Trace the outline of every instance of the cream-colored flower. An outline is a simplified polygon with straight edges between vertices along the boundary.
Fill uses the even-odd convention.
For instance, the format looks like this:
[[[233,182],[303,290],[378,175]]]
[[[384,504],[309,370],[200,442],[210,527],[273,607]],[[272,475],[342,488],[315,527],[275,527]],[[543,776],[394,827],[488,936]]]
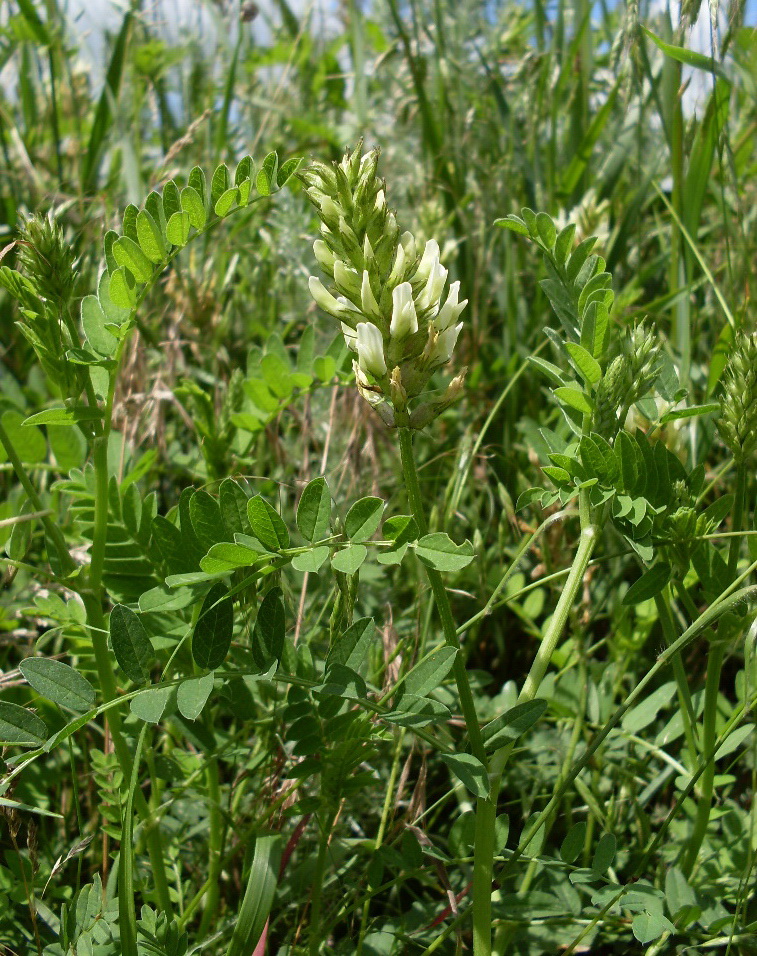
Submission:
[[[445,330],[455,322],[467,304],[468,299],[458,302],[460,285],[460,281],[456,281],[451,284],[447,298],[444,305],[436,316],[432,321],[433,326],[439,331]]]
[[[412,293],[412,288],[409,282],[404,282],[393,289],[393,306],[390,327],[390,334],[393,339],[400,342],[418,331],[418,321]]]
[[[371,322],[362,322],[357,324],[356,330],[357,334],[357,350],[359,367],[365,372],[379,378],[386,376],[387,368],[384,353],[383,337],[381,331]]]

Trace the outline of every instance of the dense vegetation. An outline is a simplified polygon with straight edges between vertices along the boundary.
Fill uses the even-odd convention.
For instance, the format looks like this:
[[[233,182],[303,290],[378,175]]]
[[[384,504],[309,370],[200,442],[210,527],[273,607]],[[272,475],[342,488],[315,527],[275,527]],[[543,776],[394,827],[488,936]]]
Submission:
[[[124,4],[93,60],[84,56],[86,19],[69,20],[59,0],[16,0],[0,7],[0,377],[0,746],[0,954],[422,954],[755,952],[757,785],[754,465],[757,446],[757,344],[751,288],[757,254],[757,37],[740,2],[710,8],[714,57],[690,49],[697,2],[674,18],[638,6],[380,0],[297,14],[286,5],[196,3],[194,27],[178,31],[168,5]]]

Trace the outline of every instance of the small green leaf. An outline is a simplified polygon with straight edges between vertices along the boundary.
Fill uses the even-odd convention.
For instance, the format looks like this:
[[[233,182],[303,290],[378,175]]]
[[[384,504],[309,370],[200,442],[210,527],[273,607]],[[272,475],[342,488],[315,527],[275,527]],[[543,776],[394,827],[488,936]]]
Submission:
[[[354,542],[360,542],[369,539],[377,529],[383,513],[384,503],[382,499],[375,497],[365,497],[355,502],[348,511],[345,520],[345,534]]]
[[[373,618],[365,617],[356,621],[340,636],[333,643],[327,655],[326,664],[327,669],[337,663],[356,671],[359,669],[367,655],[374,635],[375,629]]]
[[[564,347],[571,357],[579,373],[587,384],[592,385],[596,384],[602,379],[602,370],[598,361],[582,346],[573,342],[567,342]]]
[[[228,190],[231,185],[229,171],[225,164],[221,163],[214,171],[211,181],[211,206],[214,207],[222,195]]]
[[[744,724],[732,732],[723,742],[714,755],[714,759],[718,760],[732,753],[740,747],[747,739],[751,735],[755,728],[755,724]]]
[[[48,658],[34,657],[23,660],[19,665],[21,673],[34,690],[43,697],[63,707],[78,712],[85,712],[95,705],[96,695],[94,688],[86,678],[64,662]]]
[[[283,652],[286,626],[285,621],[285,612],[281,588],[273,587],[265,595],[258,611],[253,632],[252,643],[252,655],[256,665],[262,672],[266,671],[274,664],[279,662]]]
[[[486,750],[493,752],[526,733],[544,714],[548,705],[546,700],[538,698],[516,705],[482,728],[482,735]]]
[[[660,421],[660,425],[666,424],[672,421],[681,420],[705,415],[720,412],[721,408],[720,404],[716,402],[702,405],[690,406],[684,409],[672,410],[663,415]]]
[[[142,691],[133,698],[130,703],[130,710],[137,717],[147,723],[156,724],[160,721],[165,711],[173,689],[172,687],[155,686]]]
[[[296,521],[298,528],[305,539],[310,542],[323,539],[328,533],[330,524],[331,502],[330,490],[324,477],[319,477],[309,482],[303,491],[297,508]]]
[[[278,171],[277,178],[277,184],[280,189],[284,187],[298,169],[302,163],[302,157],[292,157],[284,162]]]
[[[131,311],[135,308],[137,300],[136,284],[133,276],[130,271],[122,267],[114,269],[110,276],[110,286],[109,288],[110,296],[114,304],[120,308]]]
[[[467,540],[459,545],[455,544],[445,532],[438,532],[423,536],[416,545],[416,553],[423,563],[439,571],[454,572],[463,569],[473,560],[475,554],[472,544]]]
[[[636,734],[655,720],[659,711],[668,705],[674,698],[676,691],[675,682],[671,681],[664,684],[653,692],[640,703],[627,712],[622,719],[621,726],[627,733]]]
[[[226,529],[232,536],[237,533],[251,534],[252,530],[247,513],[247,505],[248,497],[244,490],[234,479],[226,478],[221,484],[219,490],[219,504],[224,525]]]
[[[150,679],[150,668],[153,658],[153,648],[146,631],[138,615],[125,605],[117,604],[110,613],[110,635],[114,654],[119,665],[129,679],[136,683],[144,683]]]
[[[622,600],[622,605],[631,606],[653,598],[663,590],[670,580],[671,574],[671,566],[664,562],[658,562],[641,576],[628,590]]]
[[[568,864],[575,862],[582,850],[584,846],[588,826],[585,821],[581,821],[570,828],[561,845],[560,852],[561,859]]]
[[[441,758],[455,775],[475,797],[484,799],[489,796],[490,787],[487,768],[474,756],[470,754],[442,754]]]
[[[248,518],[254,535],[269,551],[274,552],[288,548],[290,544],[289,532],[281,517],[273,507],[258,494],[248,500],[247,505]]]
[[[43,433],[35,425],[36,415],[26,419],[19,413],[13,410],[8,410],[2,414],[2,423],[15,450],[22,462],[30,464],[34,464],[44,461],[47,456],[47,442]],[[6,460],[6,453],[4,447],[0,444],[0,461]]]
[[[0,701],[0,744],[4,744],[36,748],[44,745],[47,739],[47,729],[45,724],[37,715],[26,709],[13,703],[5,701]]]
[[[31,416],[23,421],[23,426],[38,425],[74,426],[79,422],[85,421],[89,422],[101,419],[104,415],[99,409],[84,405],[65,407],[50,408]]]
[[[205,225],[207,216],[204,204],[199,193],[190,185],[184,188],[181,193],[181,204],[182,208],[189,216],[191,225],[200,232]]]
[[[576,229],[576,223],[570,223],[561,230],[556,239],[554,249],[554,255],[558,265],[564,266],[567,260],[573,245]]]
[[[110,357],[114,354],[118,346],[118,339],[105,328],[106,318],[97,296],[92,295],[84,297],[81,303],[81,314],[82,324],[87,340],[94,351],[100,355]]]
[[[210,673],[198,678],[194,678],[183,681],[178,687],[177,696],[177,704],[180,712],[187,720],[196,720],[202,712],[213,689],[214,681],[214,676]]]
[[[192,636],[192,656],[197,665],[208,670],[213,670],[221,666],[225,660],[232,640],[233,630],[233,602],[228,589],[224,583],[218,582],[212,586],[205,598]]]
[[[203,490],[198,490],[191,496],[189,508],[192,527],[202,548],[207,551],[214,545],[229,538],[223,523],[219,503],[213,496]]]
[[[554,389],[554,394],[562,404],[575,409],[584,414],[591,414],[593,410],[593,404],[587,395],[578,388],[566,386]]]
[[[124,235],[113,244],[113,255],[119,265],[129,270],[137,282],[144,283],[148,282],[153,274],[153,265],[138,244]],[[115,298],[113,289],[111,286],[111,295],[118,304],[123,304]]]
[[[238,187],[231,187],[222,194],[215,203],[214,210],[217,215],[222,218],[226,216],[231,210],[239,204],[240,196]]]
[[[192,224],[190,214],[186,211],[182,211],[173,213],[168,221],[166,228],[166,239],[173,245],[181,248],[187,244]]]
[[[612,864],[615,857],[617,842],[615,836],[611,833],[605,833],[598,842],[591,865],[592,870],[599,874],[604,874]]]
[[[519,235],[529,237],[529,231],[524,222],[518,217],[511,213],[507,217],[495,219],[494,225],[507,229]]]
[[[398,684],[398,688],[401,694],[407,693],[419,697],[426,696],[440,686],[453,666],[455,658],[458,652],[456,648],[447,645],[443,645],[434,649],[413,667]]]
[[[395,515],[385,520],[382,530],[383,536],[393,542],[395,548],[399,548],[401,545],[415,541],[419,535],[417,524],[413,516],[407,515]]]
[[[342,550],[338,551],[331,559],[332,568],[336,571],[350,575],[356,573],[367,557],[367,548],[361,544],[352,544]]]
[[[550,216],[543,212],[536,213],[536,225],[538,232],[540,238],[545,247],[551,251],[554,247],[557,236],[557,231],[554,223]]]
[[[136,223],[139,246],[147,258],[153,263],[158,264],[162,262],[166,255],[166,246],[159,226],[147,210],[142,210],[138,213]]]
[[[636,914],[633,918],[631,926],[634,937],[644,946],[661,937],[664,932],[675,933],[676,927],[659,911],[652,912],[644,911]]]
[[[304,552],[293,557],[291,562],[294,569],[300,572],[315,573],[320,569],[324,562],[328,559],[330,550],[328,546],[323,545]]]

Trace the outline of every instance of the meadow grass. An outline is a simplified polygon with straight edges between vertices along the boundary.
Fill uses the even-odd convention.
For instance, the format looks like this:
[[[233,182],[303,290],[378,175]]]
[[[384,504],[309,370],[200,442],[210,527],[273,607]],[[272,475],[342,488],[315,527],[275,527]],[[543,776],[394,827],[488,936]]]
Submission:
[[[753,951],[755,834],[754,450],[757,445],[757,367],[751,287],[755,250],[755,34],[740,3],[711,8],[715,56],[691,49],[692,4],[677,18],[637,5],[388,1],[328,9],[202,4],[215,35],[167,40],[168,5],[123,7],[96,64],[81,59],[82,33],[57,0],[18,0],[3,9],[0,34],[0,320],[2,324],[0,702],[0,952],[55,954],[474,953]],[[453,282],[460,282],[460,338],[444,353],[437,311]],[[422,269],[448,269],[431,299]],[[407,312],[399,325],[395,287],[404,281]]]

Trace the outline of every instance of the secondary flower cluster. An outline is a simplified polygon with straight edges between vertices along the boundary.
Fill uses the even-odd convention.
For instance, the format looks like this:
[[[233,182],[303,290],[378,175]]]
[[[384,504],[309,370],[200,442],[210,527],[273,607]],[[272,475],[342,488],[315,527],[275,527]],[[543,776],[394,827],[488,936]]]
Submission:
[[[731,450],[737,463],[743,463],[757,450],[757,336],[742,332],[737,337],[723,378],[722,413],[718,426],[722,440]]]
[[[316,259],[334,283],[330,291],[317,277],[310,277],[310,291],[319,307],[340,321],[347,345],[357,354],[353,366],[359,391],[389,426],[424,427],[461,395],[466,369],[454,378],[440,398],[418,404],[412,402],[426,387],[433,373],[450,360],[463,323],[457,321],[468,300],[459,301],[460,282],[452,282],[445,297],[448,271],[441,263],[437,241],[429,240],[420,255],[411,232],[400,233],[395,217],[386,204],[385,185],[376,175],[378,150],[362,155],[360,147],[333,167],[317,161],[300,175],[321,220],[320,237],[314,244]]]

